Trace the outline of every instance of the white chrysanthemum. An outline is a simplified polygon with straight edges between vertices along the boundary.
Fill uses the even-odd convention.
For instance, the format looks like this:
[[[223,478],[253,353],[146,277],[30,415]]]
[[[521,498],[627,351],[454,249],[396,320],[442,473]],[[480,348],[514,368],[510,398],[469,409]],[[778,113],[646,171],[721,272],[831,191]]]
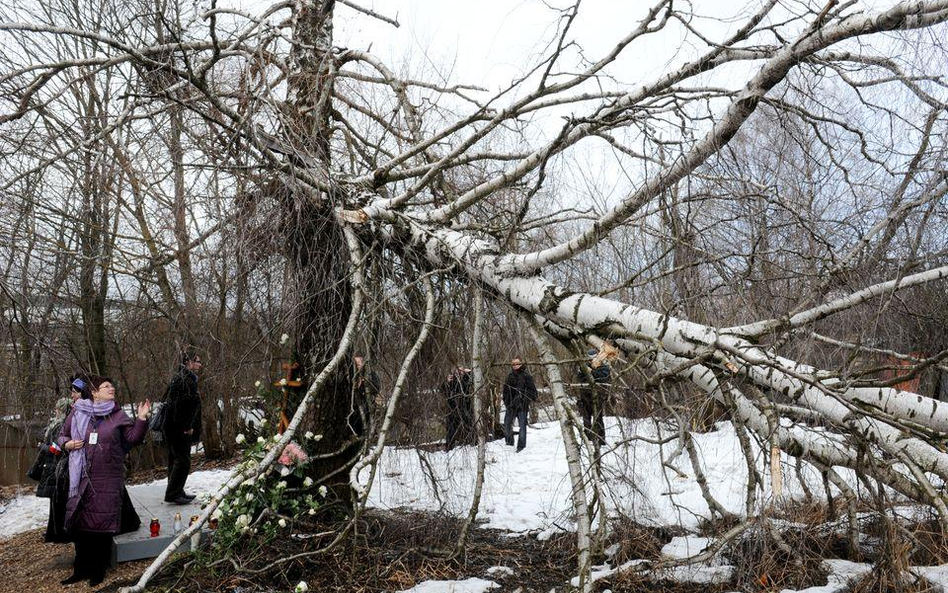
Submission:
[[[313,480],[309,477],[306,477],[303,482],[303,486],[305,487],[309,487],[313,484]]]
[[[264,437],[260,436],[259,435],[256,442],[261,444],[265,442],[265,441]]]
[[[245,496],[246,501],[250,502],[251,501],[255,498],[254,497],[253,493],[247,493]]]
[[[314,433],[311,431],[307,431],[304,436],[305,436],[306,439],[310,439],[314,438]]]
[[[279,518],[278,524],[281,528],[285,528],[287,524],[285,519],[281,518],[280,520]]]
[[[260,388],[262,383],[260,382],[262,381],[258,380],[254,383],[254,385],[256,388]]]
[[[316,514],[316,510],[315,508],[311,508],[308,510],[308,514],[311,515],[312,515]]]
[[[248,526],[250,522],[250,517],[246,514],[242,514],[236,518],[235,524],[239,527],[243,528]]]
[[[237,435],[235,440],[237,444],[241,444],[245,443],[246,439],[245,435],[241,433]]]
[[[281,480],[282,481],[278,482],[277,487],[279,489],[283,489],[287,487],[287,483],[286,482]]]
[[[288,476],[292,471],[289,467],[285,466],[283,466],[280,470],[280,475],[283,477]]]
[[[304,581],[300,581],[296,586],[294,592],[295,593],[306,593],[309,589],[308,584]]]
[[[323,437],[322,433],[317,435],[316,434],[313,438],[314,441],[320,441]]]
[[[289,335],[285,333],[281,334],[280,343],[282,345],[286,344],[289,339]]]
[[[320,495],[324,497],[327,495],[328,491],[327,486],[323,485],[319,487],[318,491]]]

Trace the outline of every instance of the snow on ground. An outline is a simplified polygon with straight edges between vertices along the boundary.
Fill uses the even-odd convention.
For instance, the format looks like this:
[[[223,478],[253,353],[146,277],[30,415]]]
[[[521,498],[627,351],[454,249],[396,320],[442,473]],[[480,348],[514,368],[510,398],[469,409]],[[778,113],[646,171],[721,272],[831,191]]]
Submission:
[[[671,559],[682,559],[691,557],[700,553],[710,546],[713,542],[712,538],[693,536],[679,536],[671,538],[673,539],[661,549],[661,556]]]
[[[542,538],[573,528],[569,498],[570,487],[559,425],[553,421],[530,425],[526,449],[518,454],[501,440],[488,443],[486,475],[479,516],[487,521],[486,526],[518,534],[532,531]],[[603,468],[608,484],[607,500],[611,508],[633,516],[643,523],[693,527],[709,513],[685,453],[670,461],[677,472],[659,463],[673,455],[673,444],[657,445],[636,438],[655,440],[674,434],[667,429],[661,430],[651,418],[631,421],[606,418],[607,438],[611,450],[604,455]],[[476,447],[464,446],[449,452],[426,452],[414,449],[387,447],[381,460],[369,504],[382,509],[405,508],[420,510],[444,510],[464,517],[471,502],[476,464]],[[731,424],[723,421],[713,432],[693,435],[711,489],[721,504],[732,513],[743,514],[746,466]],[[0,538],[45,525],[48,501],[25,494],[0,507]],[[228,473],[224,470],[192,473],[187,485],[197,493],[216,490]],[[803,494],[788,459],[784,458],[784,489],[788,496],[797,497]],[[806,477],[814,493],[822,493],[818,476],[813,471]],[[132,497],[139,487],[165,488],[164,479],[151,485],[134,485],[130,490]],[[758,463],[763,468],[764,458],[758,451]]]
[[[8,537],[24,531],[46,527],[49,508],[49,499],[35,497],[31,488],[0,507],[0,539]],[[198,496],[215,493],[230,475],[230,470],[218,469],[191,473],[187,482],[187,491]],[[168,481],[163,479],[152,483],[133,485],[128,487],[130,497],[133,502],[147,489],[159,493],[162,497]]]
[[[469,578],[469,579],[454,581],[443,581],[437,580],[429,581],[425,581],[409,589],[397,593],[482,593],[501,586],[494,582],[478,578]]]
[[[602,466],[607,485],[606,499],[611,510],[635,517],[639,522],[660,525],[680,525],[691,530],[709,513],[686,453],[676,454],[674,441],[661,445],[656,443],[676,433],[651,419],[625,420],[606,418],[607,443]],[[479,515],[489,527],[511,532],[511,536],[529,532],[539,538],[572,528],[569,494],[570,488],[560,428],[556,422],[543,422],[529,426],[526,450],[518,453],[501,440],[488,443],[486,474]],[[464,517],[471,501],[476,467],[476,447],[464,446],[449,452],[387,447],[382,456],[369,504],[380,509],[442,510]],[[730,512],[743,515],[747,467],[732,425],[722,421],[714,431],[692,435],[710,488],[719,502]],[[34,497],[31,488],[0,507],[0,538],[46,525],[48,501]],[[459,581],[427,581],[407,590],[413,593],[480,593],[499,586],[491,580],[471,578]],[[835,593],[849,580],[870,569],[868,565],[827,559],[830,576],[827,586],[807,588],[804,593]],[[703,566],[679,569],[664,577],[706,582],[719,579],[731,568],[714,559]],[[187,488],[197,495],[215,492],[231,473],[227,469],[192,473]],[[688,535],[674,539],[661,550],[665,557],[682,558],[701,552],[711,541]],[[791,458],[781,457],[784,499],[797,499],[804,495]],[[755,447],[756,461],[765,481],[766,503],[774,501],[769,476],[770,456]],[[917,567],[918,572],[936,583],[948,583],[948,565],[937,567]],[[814,495],[822,495],[821,480],[815,471],[804,468],[803,476]],[[163,493],[166,480],[129,487],[132,500],[147,488]],[[615,573],[616,567],[596,566],[595,575],[599,578]],[[509,576],[510,570],[498,566],[487,573],[494,578]],[[845,479],[853,479],[849,472],[839,470]]]
[[[606,418],[607,438],[611,451],[603,455],[603,469],[608,485],[608,505],[649,525],[679,525],[692,530],[708,513],[708,506],[702,496],[686,452],[670,461],[678,472],[661,464],[661,458],[669,459],[674,451],[674,444],[656,445],[637,438],[655,440],[675,434],[667,429],[661,430],[651,418],[631,421]],[[554,422],[529,425],[526,450],[518,453],[501,440],[487,443],[487,466],[479,516],[487,520],[486,526],[518,533],[533,531],[548,532],[572,528],[569,494],[570,487],[559,424]],[[471,501],[476,467],[476,447],[464,446],[449,452],[426,452],[403,448],[387,448],[382,458],[369,503],[380,508],[407,508],[421,510],[443,510],[460,516],[466,514]],[[693,435],[711,491],[726,510],[742,516],[744,512],[747,467],[731,423],[722,421],[713,432]],[[784,496],[797,498],[804,495],[789,458],[782,457]],[[817,495],[823,492],[817,472],[803,470],[810,489]],[[764,457],[757,451],[758,468],[764,468]],[[769,493],[769,474],[763,473]]]

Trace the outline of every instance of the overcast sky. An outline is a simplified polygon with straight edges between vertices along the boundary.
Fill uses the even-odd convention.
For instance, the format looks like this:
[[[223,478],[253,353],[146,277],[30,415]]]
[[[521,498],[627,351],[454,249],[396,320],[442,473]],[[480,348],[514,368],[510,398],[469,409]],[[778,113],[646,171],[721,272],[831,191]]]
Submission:
[[[408,60],[413,74],[436,67],[442,75],[452,81],[478,84],[495,91],[526,71],[557,37],[558,13],[539,0],[480,0],[472,3],[438,0],[386,0],[373,2],[372,9],[400,20],[399,29],[358,14],[344,5],[337,5],[337,44],[364,49],[371,47],[374,54],[395,66]],[[652,2],[605,0],[584,0],[570,33],[590,60],[599,58],[635,27],[651,6]],[[660,33],[640,42],[621,62],[623,74],[631,81],[634,77],[662,70],[673,60],[681,42],[680,27],[669,27],[669,31]],[[758,4],[739,0],[700,0],[694,3],[696,13],[713,14],[727,20],[748,12],[747,6]],[[732,24],[703,19],[695,22],[701,29],[723,37]],[[569,4],[560,0],[548,4],[564,6]]]

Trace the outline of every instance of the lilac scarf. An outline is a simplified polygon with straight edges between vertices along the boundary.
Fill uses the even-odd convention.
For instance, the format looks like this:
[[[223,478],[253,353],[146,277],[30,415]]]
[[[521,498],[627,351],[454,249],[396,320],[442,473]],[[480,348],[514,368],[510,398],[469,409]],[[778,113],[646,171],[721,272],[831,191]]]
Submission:
[[[104,401],[96,403],[86,399],[79,399],[73,406],[73,416],[71,426],[72,440],[85,440],[86,432],[93,416],[107,416],[115,406],[115,401]],[[70,451],[69,460],[69,498],[78,495],[81,476],[87,465],[87,458],[85,451],[89,445],[87,441],[81,449]]]

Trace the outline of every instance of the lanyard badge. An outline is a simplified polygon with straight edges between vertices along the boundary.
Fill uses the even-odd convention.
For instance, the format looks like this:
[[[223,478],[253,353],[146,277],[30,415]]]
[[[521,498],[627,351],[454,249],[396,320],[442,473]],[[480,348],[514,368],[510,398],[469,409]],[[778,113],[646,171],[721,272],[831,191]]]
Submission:
[[[98,435],[97,431],[92,431],[94,432],[91,432],[88,439],[88,443],[91,445],[96,445],[98,440]]]

